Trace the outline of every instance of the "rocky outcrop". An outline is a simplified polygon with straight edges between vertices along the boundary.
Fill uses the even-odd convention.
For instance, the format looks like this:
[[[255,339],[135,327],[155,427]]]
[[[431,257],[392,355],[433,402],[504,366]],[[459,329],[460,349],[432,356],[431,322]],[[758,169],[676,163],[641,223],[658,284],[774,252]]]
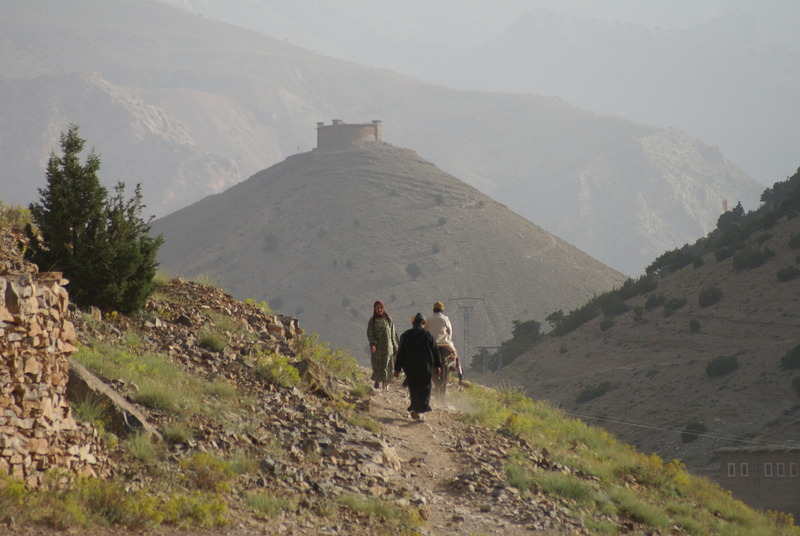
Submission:
[[[76,334],[69,317],[67,283],[60,273],[37,273],[35,268],[19,259],[0,255],[0,472],[24,480],[29,487],[38,487],[46,469],[61,467],[81,476],[104,476],[110,471],[96,431],[91,424],[76,422],[72,415],[66,392],[69,372],[68,356],[77,350],[73,344]]]

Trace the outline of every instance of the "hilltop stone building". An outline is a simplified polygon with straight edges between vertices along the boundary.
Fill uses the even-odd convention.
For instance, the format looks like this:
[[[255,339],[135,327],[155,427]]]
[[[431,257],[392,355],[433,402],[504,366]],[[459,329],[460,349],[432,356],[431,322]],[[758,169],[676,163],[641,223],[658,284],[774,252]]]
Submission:
[[[800,518],[800,447],[788,446],[784,447],[752,447],[724,448],[717,451],[719,458],[719,484],[730,491],[734,496],[752,507],[767,510],[774,510],[792,514],[796,519]]]
[[[356,124],[347,124],[343,121],[339,119],[334,119],[330,125],[326,125],[322,122],[317,123],[317,150],[333,150],[342,149],[358,143],[369,142],[382,142],[382,126],[380,120],[374,120],[370,123]]]

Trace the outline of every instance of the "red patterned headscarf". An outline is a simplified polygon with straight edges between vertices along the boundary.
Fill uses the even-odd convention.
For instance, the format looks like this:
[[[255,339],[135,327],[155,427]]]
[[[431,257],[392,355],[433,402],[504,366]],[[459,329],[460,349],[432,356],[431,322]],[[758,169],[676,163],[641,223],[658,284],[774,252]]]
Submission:
[[[374,302],[373,307],[373,313],[372,317],[373,319],[380,318],[384,318],[388,320],[392,320],[386,311],[384,303],[380,300],[378,300]],[[384,310],[382,315],[378,315],[376,311],[376,309],[378,305],[384,306]]]

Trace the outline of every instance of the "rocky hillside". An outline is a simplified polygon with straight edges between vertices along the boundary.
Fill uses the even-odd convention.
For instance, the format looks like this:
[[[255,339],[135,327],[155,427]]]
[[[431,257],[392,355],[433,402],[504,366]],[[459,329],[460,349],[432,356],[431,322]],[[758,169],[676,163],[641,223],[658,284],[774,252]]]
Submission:
[[[314,124],[337,117],[352,123],[383,119],[385,140],[411,149],[525,217],[618,270],[636,276],[654,256],[711,230],[725,200],[753,206],[762,188],[715,149],[680,132],[586,112],[556,98],[532,94],[507,94],[459,91],[422,83],[396,74],[334,60],[248,30],[214,22],[150,0],[119,0],[112,6],[101,0],[82,0],[66,5],[24,0],[10,0],[0,21],[0,118],[0,154],[7,168],[0,180],[6,202],[29,204],[44,181],[44,163],[69,121],[81,125],[81,133],[102,157],[101,176],[109,187],[121,179],[129,184],[142,183],[147,208],[159,217],[233,185],[293,154],[315,146]]]
[[[173,536],[187,533],[238,536],[265,534],[545,535],[610,533],[687,534],[688,526],[719,534],[745,526],[751,535],[797,534],[790,525],[760,515],[671,465],[664,465],[547,408],[533,406],[514,393],[496,393],[473,385],[451,382],[446,404],[438,403],[423,423],[406,416],[407,393],[396,381],[389,391],[372,391],[365,382],[367,376],[349,356],[335,353],[304,335],[296,318],[268,313],[261,305],[241,302],[215,288],[176,279],[162,285],[136,317],[72,310],[79,346],[72,368],[81,363],[97,375],[95,392],[74,397],[72,376],[68,388],[74,413],[89,427],[95,426],[107,449],[112,473],[105,479],[78,480],[67,486],[62,472],[51,473],[36,492],[9,480],[0,480],[0,530],[23,536],[66,533]],[[118,407],[135,412],[142,420],[114,418]],[[13,250],[14,241],[0,240],[0,254]],[[601,460],[594,460],[592,449],[576,448],[588,443],[599,449]],[[713,508],[690,506],[702,496]],[[615,474],[599,466],[613,460]],[[677,497],[687,497],[686,506],[677,507]],[[9,264],[22,264],[16,251]],[[611,495],[599,490],[612,485]]]
[[[523,218],[409,150],[371,142],[347,150],[310,152],[291,157],[221,194],[214,195],[153,223],[152,231],[166,237],[158,259],[168,272],[189,277],[207,276],[240,299],[265,300],[272,308],[303,317],[305,327],[333,344],[350,349],[357,358],[367,360],[365,328],[375,300],[382,299],[402,332],[416,312],[430,313],[434,301],[442,300],[454,325],[457,344],[464,346],[465,323],[456,298],[477,297],[469,324],[471,346],[493,346],[510,335],[513,320],[532,316],[541,319],[555,309],[574,306],[623,282],[623,276]]]
[[[724,446],[777,445],[799,440],[796,371],[782,366],[781,359],[799,343],[796,335],[800,320],[800,287],[796,278],[780,281],[777,272],[798,266],[797,236],[800,231],[800,218],[783,218],[771,228],[754,233],[747,239],[745,252],[773,252],[759,267],[742,267],[733,256],[717,262],[713,252],[705,255],[702,260],[658,279],[658,288],[626,302],[628,311],[609,318],[598,317],[569,334],[548,337],[505,369],[502,376],[523,388],[530,397],[552,401],[571,414],[604,427],[645,451],[683,460],[695,471],[714,476],[718,470],[713,451]],[[705,432],[693,441],[685,442],[681,433],[691,423]]]

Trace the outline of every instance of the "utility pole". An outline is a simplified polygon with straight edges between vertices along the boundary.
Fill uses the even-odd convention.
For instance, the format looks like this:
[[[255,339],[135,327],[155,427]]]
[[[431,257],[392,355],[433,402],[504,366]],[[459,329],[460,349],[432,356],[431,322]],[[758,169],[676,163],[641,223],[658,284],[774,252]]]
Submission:
[[[450,302],[455,302],[459,308],[464,318],[464,347],[463,353],[469,360],[470,352],[469,354],[470,342],[469,321],[471,313],[478,301],[483,301],[483,298],[465,297],[461,297],[459,298],[453,298],[447,301]],[[471,363],[465,363],[462,359],[462,367],[467,368]]]

